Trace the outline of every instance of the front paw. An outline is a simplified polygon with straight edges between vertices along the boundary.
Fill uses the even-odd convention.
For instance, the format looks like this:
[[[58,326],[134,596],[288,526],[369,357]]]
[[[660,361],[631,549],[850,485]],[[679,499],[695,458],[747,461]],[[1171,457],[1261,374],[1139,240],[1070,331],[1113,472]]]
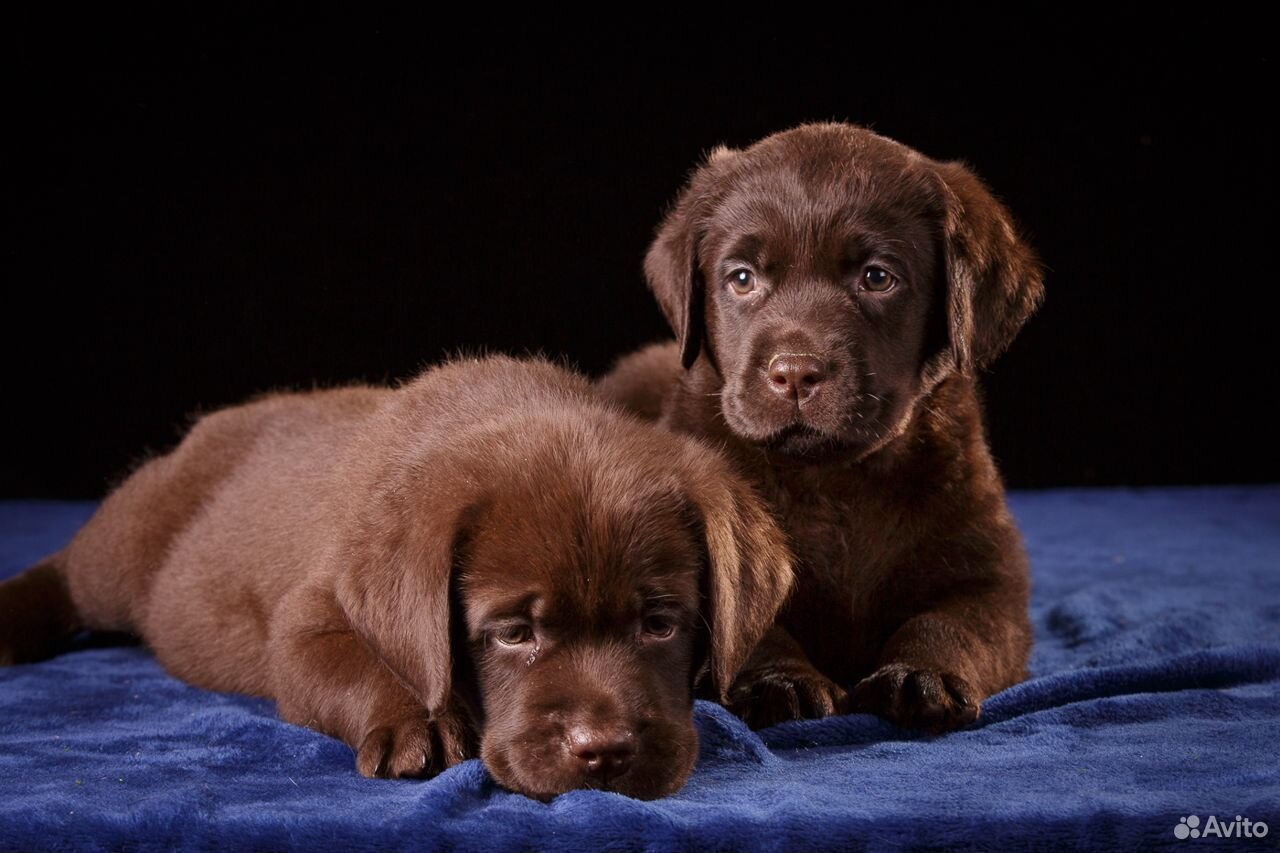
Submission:
[[[772,666],[743,673],[735,682],[729,694],[728,709],[743,719],[751,729],[761,729],[789,720],[819,718],[834,715],[847,700],[845,691],[830,679],[809,666]]]
[[[356,749],[356,768],[361,775],[372,778],[417,778],[430,777],[472,756],[474,752],[470,730],[457,715],[447,714],[431,720],[425,710],[378,722],[365,735]]]
[[[914,668],[896,663],[883,666],[855,686],[850,695],[849,704],[852,710],[876,714],[903,728],[923,730],[935,734],[950,731],[973,722],[979,715],[980,703],[978,694],[966,680],[954,674]]]

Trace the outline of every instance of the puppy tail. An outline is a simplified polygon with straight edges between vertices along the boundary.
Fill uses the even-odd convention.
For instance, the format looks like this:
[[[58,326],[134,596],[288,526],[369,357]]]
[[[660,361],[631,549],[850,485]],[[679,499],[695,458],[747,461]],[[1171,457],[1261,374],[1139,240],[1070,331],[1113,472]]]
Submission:
[[[58,566],[59,554],[54,554],[21,574],[0,583],[0,666],[34,662],[56,655],[82,626],[82,621],[72,602],[63,576]]]

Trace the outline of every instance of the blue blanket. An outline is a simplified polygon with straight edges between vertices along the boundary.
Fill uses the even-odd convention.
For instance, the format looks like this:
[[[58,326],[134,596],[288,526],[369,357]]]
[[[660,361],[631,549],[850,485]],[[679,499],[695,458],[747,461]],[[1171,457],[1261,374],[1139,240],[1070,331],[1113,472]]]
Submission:
[[[976,725],[941,738],[916,737],[866,715],[788,724],[755,734],[714,704],[698,704],[701,759],[687,787],[666,801],[638,802],[610,793],[578,791],[544,804],[498,789],[477,760],[425,782],[368,780],[355,774],[351,750],[335,740],[276,720],[270,702],[197,690],[166,676],[143,647],[90,647],[44,663],[0,670],[0,850],[459,850],[700,850],[747,851],[947,849],[959,850],[1276,849],[1280,830],[1280,487],[1137,490],[1089,490],[1015,494],[1011,500],[1028,542],[1034,573],[1033,618],[1037,633],[1030,680],[988,700]],[[0,576],[13,573],[62,543],[93,509],[90,504],[0,503]],[[1241,838],[1246,820],[1269,824],[1266,838]]]

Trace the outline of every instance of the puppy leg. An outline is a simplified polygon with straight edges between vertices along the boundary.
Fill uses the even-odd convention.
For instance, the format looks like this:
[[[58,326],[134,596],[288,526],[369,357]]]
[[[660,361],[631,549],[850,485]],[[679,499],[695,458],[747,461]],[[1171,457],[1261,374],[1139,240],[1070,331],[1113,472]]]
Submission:
[[[980,714],[980,703],[985,697],[1025,678],[1025,660],[1030,646],[1030,627],[1023,612],[1011,613],[1007,598],[975,596],[952,599],[931,611],[910,618],[897,629],[884,648],[878,668],[852,688],[849,703],[851,709],[877,714],[902,727],[941,733],[973,722]]]
[[[837,713],[847,700],[845,691],[815,668],[796,641],[782,627],[774,625],[763,637],[730,690],[728,707],[754,729],[764,728],[787,720],[824,717]]]
[[[282,601],[281,624],[272,636],[272,671],[274,692],[282,719],[340,738],[355,750],[357,770],[366,777],[429,777],[478,753],[472,727],[464,710],[456,704],[443,714],[431,715],[351,629],[329,592],[308,588]]]

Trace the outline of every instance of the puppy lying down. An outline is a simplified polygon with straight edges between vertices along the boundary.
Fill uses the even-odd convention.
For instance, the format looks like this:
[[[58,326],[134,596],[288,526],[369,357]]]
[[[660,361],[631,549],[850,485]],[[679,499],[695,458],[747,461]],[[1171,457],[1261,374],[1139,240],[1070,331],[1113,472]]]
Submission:
[[[585,786],[651,799],[675,792],[690,774],[697,751],[691,711],[694,682],[705,669],[718,696],[726,690],[787,594],[792,572],[783,537],[752,492],[715,454],[694,442],[633,420],[594,398],[586,381],[547,362],[494,358],[448,363],[395,390],[363,387],[271,396],[202,417],[175,450],[142,466],[120,486],[65,548],[0,587],[0,664],[33,661],[55,654],[63,640],[80,628],[136,632],[170,673],[200,687],[272,697],[284,719],[342,738],[356,752],[356,768],[365,776],[428,776],[478,753],[496,779],[511,790],[542,798]]]

